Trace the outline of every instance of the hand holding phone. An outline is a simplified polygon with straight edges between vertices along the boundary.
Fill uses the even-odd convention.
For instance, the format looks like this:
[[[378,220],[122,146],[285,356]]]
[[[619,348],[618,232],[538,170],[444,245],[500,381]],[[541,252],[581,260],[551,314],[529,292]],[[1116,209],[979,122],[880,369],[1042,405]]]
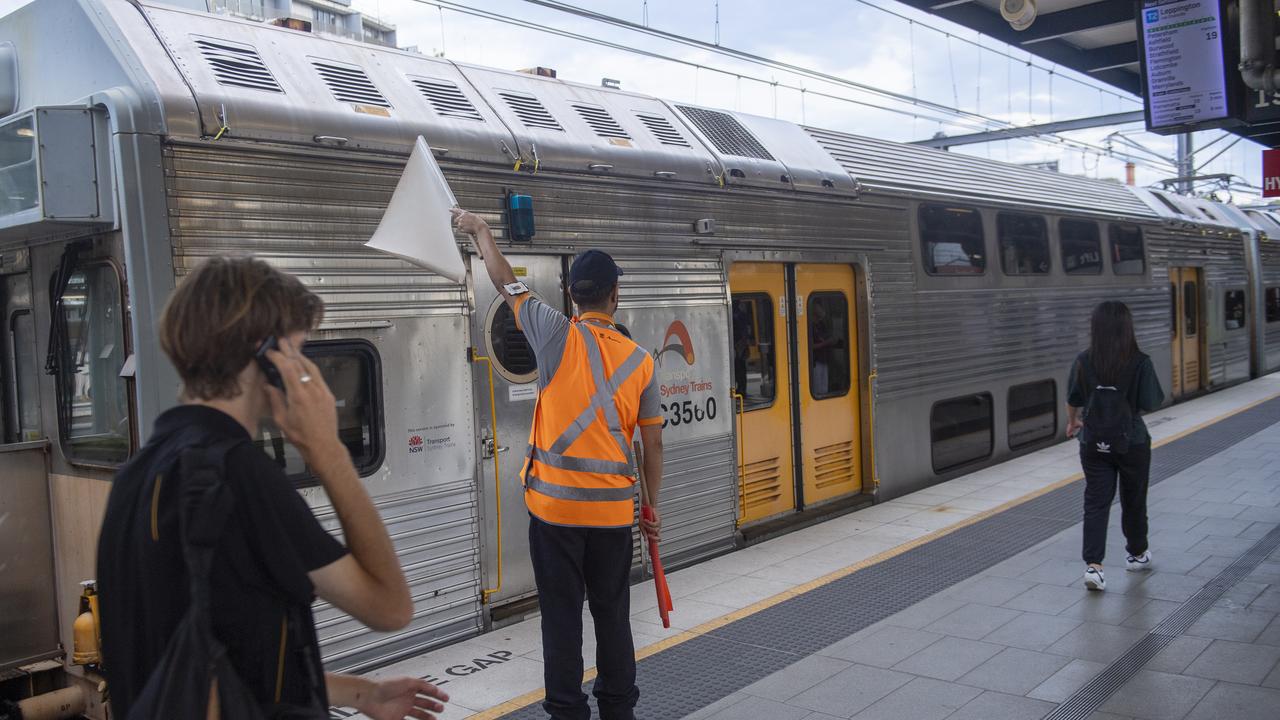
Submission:
[[[276,365],[267,357],[267,353],[272,350],[279,351],[278,339],[273,335],[266,338],[255,353],[255,359],[266,378],[268,383],[285,393],[284,381]]]

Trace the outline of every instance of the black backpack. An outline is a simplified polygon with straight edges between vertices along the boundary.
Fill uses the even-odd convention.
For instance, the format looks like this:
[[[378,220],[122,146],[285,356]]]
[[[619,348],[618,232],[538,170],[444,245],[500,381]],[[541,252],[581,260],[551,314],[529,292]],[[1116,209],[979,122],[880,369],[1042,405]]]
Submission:
[[[1082,442],[1095,453],[1119,455],[1129,452],[1134,422],[1135,410],[1130,394],[1141,358],[1135,358],[1134,367],[1123,372],[1119,386],[1101,384],[1086,357],[1082,358],[1081,371],[1089,395],[1083,413]]]
[[[181,495],[181,526],[183,553],[190,582],[190,606],[171,637],[164,653],[129,712],[128,720],[154,720],[178,718],[206,718],[211,686],[216,682],[220,717],[229,720],[265,720],[267,714],[231,664],[225,647],[212,632],[210,601],[211,597],[210,576],[215,552],[228,518],[234,507],[234,497],[223,481],[224,459],[235,443],[223,442],[184,451],[178,463],[183,481]]]

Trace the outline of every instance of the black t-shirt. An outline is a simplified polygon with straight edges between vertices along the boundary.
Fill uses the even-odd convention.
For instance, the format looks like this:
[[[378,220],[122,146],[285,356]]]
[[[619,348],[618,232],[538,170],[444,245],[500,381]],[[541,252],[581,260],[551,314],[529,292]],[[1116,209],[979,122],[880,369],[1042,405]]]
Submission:
[[[1158,409],[1164,401],[1164,395],[1150,357],[1143,353],[1139,353],[1133,377],[1129,382],[1129,397],[1131,406],[1138,411],[1133,414],[1133,434],[1130,439],[1137,444],[1144,444],[1150,440],[1150,434],[1139,412],[1148,412]],[[1086,385],[1081,385],[1082,368],[1090,368],[1087,350],[1080,353],[1072,364],[1067,385],[1068,389],[1067,402],[1072,407],[1082,408],[1086,406],[1092,389]],[[1083,443],[1083,435],[1078,436]]]
[[[323,528],[278,466],[253,445],[245,428],[225,413],[203,406],[187,405],[170,409],[158,417],[152,439],[118,472],[111,490],[98,546],[97,570],[104,663],[115,718],[124,718],[139,695],[189,604],[189,586],[179,538],[179,491],[182,481],[174,468],[183,449],[237,439],[225,458],[225,481],[237,501],[217,552],[211,576],[213,629],[245,683],[266,708],[278,702],[296,707],[328,707],[311,606],[315,592],[307,573],[338,560],[347,550]]]

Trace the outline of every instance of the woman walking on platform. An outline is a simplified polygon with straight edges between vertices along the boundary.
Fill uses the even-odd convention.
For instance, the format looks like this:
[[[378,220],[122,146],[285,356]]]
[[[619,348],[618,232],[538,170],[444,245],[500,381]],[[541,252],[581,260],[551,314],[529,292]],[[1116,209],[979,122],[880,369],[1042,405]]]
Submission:
[[[1092,313],[1090,347],[1076,358],[1068,379],[1068,437],[1079,436],[1081,462],[1085,477],[1083,544],[1083,559],[1086,563],[1085,584],[1089,590],[1105,590],[1106,583],[1102,568],[1111,506],[1119,483],[1123,532],[1126,539],[1127,570],[1134,571],[1151,569],[1151,554],[1148,547],[1147,495],[1151,455],[1151,438],[1139,413],[1158,409],[1165,399],[1150,358],[1138,349],[1130,310],[1123,302],[1109,301],[1099,304]]]

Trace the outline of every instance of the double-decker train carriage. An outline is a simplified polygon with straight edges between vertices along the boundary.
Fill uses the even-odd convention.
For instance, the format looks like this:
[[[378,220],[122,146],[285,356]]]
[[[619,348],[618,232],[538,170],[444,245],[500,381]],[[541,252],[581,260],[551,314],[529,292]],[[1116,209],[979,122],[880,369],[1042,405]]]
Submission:
[[[487,216],[520,276],[543,300],[570,311],[561,281],[570,258],[585,247],[606,248],[625,268],[619,319],[656,358],[665,416],[664,550],[672,564],[688,564],[790,526],[922,488],[1062,439],[1065,370],[1085,338],[1090,309],[1102,299],[1123,299],[1135,310],[1140,340],[1176,399],[1219,388],[1280,366],[1280,255],[1266,238],[1280,234],[1274,216],[1202,201],[527,74],[502,72],[173,7],[120,0],[37,0],[0,20],[0,294],[8,334],[3,361],[3,466],[0,523],[0,670],[70,655],[83,582],[92,578],[95,541],[112,473],[177,398],[178,380],[155,342],[156,318],[175,283],[206,256],[250,252],[294,273],[326,299],[326,319],[307,348],[338,397],[342,436],[386,522],[412,587],[417,613],[402,632],[375,634],[323,603],[316,615],[325,660],[333,670],[364,669],[480,632],[531,607],[534,591],[517,473],[536,395],[536,369],[529,347],[472,256],[467,281],[460,285],[366,248],[418,134],[427,137],[460,203]],[[260,440],[327,524],[338,527],[321,489],[291,447],[267,428]],[[532,197],[535,234],[511,233],[505,208],[512,193]]]

